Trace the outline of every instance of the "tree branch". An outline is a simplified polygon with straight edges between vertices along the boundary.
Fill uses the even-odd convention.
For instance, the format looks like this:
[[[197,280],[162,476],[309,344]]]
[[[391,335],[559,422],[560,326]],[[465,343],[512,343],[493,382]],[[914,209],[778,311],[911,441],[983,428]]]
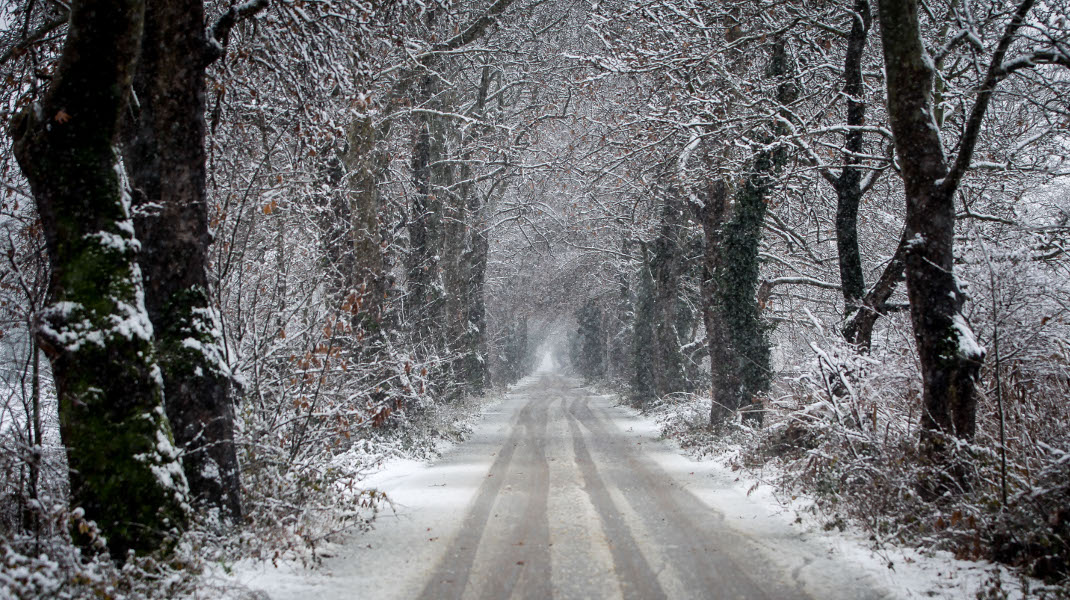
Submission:
[[[486,13],[471,23],[460,33],[442,43],[432,46],[432,52],[438,52],[454,50],[466,45],[479,38],[490,25],[495,22],[496,18],[512,4],[513,0],[496,0],[488,9]]]
[[[43,24],[23,39],[16,43],[6,50],[0,58],[0,66],[4,65],[10,59],[24,52],[43,38],[68,22],[69,15],[65,14],[63,16],[47,22]]]
[[[959,152],[953,165],[940,185],[944,192],[953,191],[968,168],[978,139],[983,120],[993,92],[1000,79],[1006,53],[1023,23],[1026,16],[1034,4],[1036,0],[1023,0],[1004,32],[993,55],[984,81],[978,90],[978,94],[965,128]]]
[[[795,277],[780,277],[764,281],[762,285],[771,288],[776,286],[789,284],[794,285],[807,285],[820,288],[834,290],[840,290],[841,286],[835,283],[827,282],[815,278],[804,276],[797,276]]]
[[[1039,64],[1055,64],[1070,68],[1070,56],[1063,53],[1052,51],[1036,51],[1026,56],[1021,56],[1003,63],[996,72],[996,77],[1000,80],[1019,70],[1036,67]]]
[[[243,4],[232,6],[220,16],[208,31],[209,55],[209,63],[221,58],[229,41],[229,35],[234,26],[241,22],[254,16],[264,9],[269,5],[269,0],[249,0]]]

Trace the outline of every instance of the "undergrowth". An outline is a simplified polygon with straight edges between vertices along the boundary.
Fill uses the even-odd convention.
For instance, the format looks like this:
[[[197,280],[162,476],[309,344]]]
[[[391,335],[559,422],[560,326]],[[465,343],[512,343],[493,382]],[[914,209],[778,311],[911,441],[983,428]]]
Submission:
[[[864,529],[877,547],[887,544],[948,551],[962,559],[998,561],[1018,568],[1022,574],[1040,579],[1044,584],[1023,587],[1032,598],[1070,598],[1070,437],[1065,424],[1070,421],[1068,378],[1060,374],[1040,371],[1026,361],[1003,363],[1004,444],[1000,444],[997,400],[991,372],[986,373],[978,420],[978,435],[969,443],[948,439],[948,451],[941,461],[931,461],[919,450],[920,382],[910,348],[866,356],[828,336],[811,345],[815,361],[790,377],[781,377],[765,402],[765,426],[755,430],[738,421],[722,432],[709,430],[710,392],[664,399],[653,409],[664,434],[696,456],[717,456],[732,468],[759,472],[784,495],[812,497],[814,510],[827,528],[843,528],[848,522]],[[996,582],[988,587],[991,597],[1004,597]]]
[[[398,411],[384,424],[352,433],[330,451],[310,454],[304,461],[284,461],[282,454],[266,452],[262,439],[254,444],[244,431],[243,477],[245,520],[238,528],[220,523],[212,514],[202,514],[181,534],[168,557],[140,556],[121,562],[107,553],[106,539],[100,538],[97,551],[88,552],[71,543],[70,528],[94,532],[96,525],[83,519],[78,509],[70,510],[66,502],[65,463],[62,452],[47,454],[36,499],[27,497],[29,490],[20,484],[18,465],[22,462],[17,443],[8,438],[0,455],[2,482],[11,502],[0,510],[0,598],[26,599],[53,598],[59,600],[89,598],[125,599],[226,598],[233,600],[256,599],[258,595],[216,575],[243,559],[316,566],[321,561],[324,547],[350,533],[368,527],[380,511],[390,509],[390,498],[380,491],[362,486],[361,480],[390,458],[431,459],[445,443],[462,441],[470,432],[481,405],[494,399],[466,397],[449,403],[430,404],[417,411]]]

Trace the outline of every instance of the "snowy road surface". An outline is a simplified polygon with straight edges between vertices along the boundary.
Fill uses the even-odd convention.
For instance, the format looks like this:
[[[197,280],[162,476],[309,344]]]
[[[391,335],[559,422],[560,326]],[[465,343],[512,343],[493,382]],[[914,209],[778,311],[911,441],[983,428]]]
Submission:
[[[527,598],[603,599],[714,598],[818,599],[887,597],[866,573],[777,520],[738,510],[748,500],[709,472],[656,439],[656,433],[608,396],[591,395],[578,381],[547,373],[526,378],[490,413],[468,441],[452,449],[432,466],[389,469],[372,480],[396,502],[397,515],[383,514],[372,532],[355,536],[318,572],[267,575],[263,580],[247,582],[277,598],[349,599],[353,598],[488,599]]]

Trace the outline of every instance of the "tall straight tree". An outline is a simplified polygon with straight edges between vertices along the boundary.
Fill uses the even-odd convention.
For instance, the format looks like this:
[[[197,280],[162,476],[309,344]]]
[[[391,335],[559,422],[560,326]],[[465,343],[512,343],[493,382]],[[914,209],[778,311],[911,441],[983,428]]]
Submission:
[[[716,323],[707,322],[712,361],[727,361],[727,366],[717,366],[715,372],[715,397],[711,413],[711,425],[719,426],[730,411],[741,410],[748,420],[761,423],[763,416],[758,398],[768,390],[772,380],[771,353],[767,324],[761,318],[761,308],[756,297],[760,276],[759,248],[774,179],[787,160],[786,148],[779,146],[768,148],[785,132],[782,125],[776,124],[758,140],[759,149],[748,162],[742,183],[734,192],[730,219],[719,213],[718,196],[713,194],[706,200],[713,203],[703,221],[706,243],[717,243],[717,248],[707,247],[706,267],[715,269],[709,274],[713,279],[713,295],[704,299],[716,313]],[[788,107],[798,98],[799,90],[794,80],[795,68],[785,43],[778,39],[773,45],[765,75],[776,82],[776,102],[781,107]],[[731,350],[727,355],[711,345],[726,343]]]
[[[862,72],[862,56],[872,19],[868,0],[856,0],[854,10],[856,16],[853,20],[845,56],[844,79],[844,92],[847,104],[847,127],[854,127],[845,134],[844,165],[839,177],[831,180],[837,194],[837,241],[842,291],[844,296],[846,313],[850,314],[859,309],[865,291],[861,257],[858,244],[857,229],[858,210],[863,191],[859,154],[863,151],[864,135],[859,128],[864,124],[865,116],[864,90]]]
[[[704,240],[702,288],[702,311],[710,358],[711,372],[711,425],[717,427],[727,422],[737,407],[733,390],[738,389],[738,378],[732,366],[732,353],[728,329],[717,301],[718,287],[715,276],[722,271],[725,260],[724,226],[730,211],[728,185],[722,180],[717,180],[702,191],[702,198],[698,206],[699,218],[703,230]]]
[[[153,329],[144,307],[144,290],[137,260],[139,248],[130,214],[129,199],[123,190],[115,147],[139,49],[145,8],[144,0],[77,0],[72,3],[69,30],[58,68],[39,105],[21,115],[14,125],[15,154],[35,196],[45,235],[51,268],[50,301],[37,334],[51,361],[60,405],[61,436],[68,450],[72,505],[83,507],[87,519],[96,520],[117,559],[125,556],[127,550],[150,551],[165,547],[172,530],[185,524],[188,490],[164,411],[163,386],[153,347]]]
[[[685,250],[683,243],[686,218],[684,211],[684,201],[677,189],[666,189],[662,206],[661,222],[657,238],[653,241],[653,250],[649,267],[654,283],[652,306],[654,344],[642,350],[653,364],[654,390],[657,397],[684,390],[685,385],[683,370],[684,358],[681,352],[681,339],[677,326],[681,282],[686,266]]]
[[[468,393],[478,395],[483,393],[488,378],[486,370],[487,341],[484,290],[489,243],[486,223],[487,201],[475,180],[477,175],[472,167],[474,157],[472,147],[467,147],[464,152],[459,169],[458,192],[446,214],[451,216],[445,227],[444,257],[447,315],[452,331],[449,335],[454,349],[460,356],[455,363],[455,371]],[[483,64],[475,99],[469,113],[473,119],[485,120],[487,99],[491,88],[492,70],[489,64]],[[460,145],[472,145],[488,128],[478,127],[460,135]],[[504,189],[504,179],[499,179],[485,196],[490,197],[496,189]]]
[[[632,379],[633,401],[637,406],[646,406],[657,398],[655,365],[648,355],[649,351],[657,342],[655,327],[656,318],[655,311],[655,300],[656,286],[650,265],[650,253],[647,242],[640,243],[641,254],[640,268],[637,286],[637,296],[634,312],[634,323],[632,345]]]
[[[921,364],[925,410],[922,416],[923,436],[931,453],[938,454],[943,446],[939,433],[969,440],[975,434],[977,403],[976,382],[984,354],[962,312],[965,297],[953,273],[953,248],[955,219],[954,198],[964,175],[968,171],[992,95],[1000,81],[1018,70],[1035,68],[1038,64],[1055,63],[1070,67],[1070,58],[1057,48],[1032,47],[1010,60],[1007,56],[1035,2],[1026,0],[1004,14],[1008,20],[981,78],[953,158],[945,155],[934,107],[934,63],[924,47],[917,0],[878,0],[887,82],[889,115],[906,194],[907,230],[913,233],[907,244],[905,269],[914,335]]]
[[[409,239],[408,270],[408,293],[411,299],[415,336],[418,341],[438,349],[442,348],[443,312],[443,288],[439,264],[443,237],[442,232],[443,188],[449,186],[452,173],[450,165],[444,163],[446,132],[444,119],[439,113],[443,111],[437,74],[433,72],[434,61],[428,59],[426,66],[430,71],[421,75],[417,86],[415,104],[428,110],[417,115],[412,154],[413,189],[408,226]],[[433,26],[435,13],[432,9],[427,16],[429,24]]]
[[[131,105],[132,117],[124,133],[124,156],[136,194],[138,214],[134,224],[144,252],[138,257],[146,287],[146,307],[156,333],[156,347],[167,396],[167,413],[179,444],[184,448],[183,463],[193,496],[235,519],[241,515],[239,471],[234,442],[234,411],[230,393],[231,375],[226,361],[222,338],[208,293],[208,250],[210,243],[205,182],[205,70],[221,53],[222,46],[206,36],[203,0],[160,0],[147,4],[139,63],[133,80],[137,102]],[[254,13],[267,4],[265,0],[256,1],[228,11],[211,32],[222,39],[237,19]]]

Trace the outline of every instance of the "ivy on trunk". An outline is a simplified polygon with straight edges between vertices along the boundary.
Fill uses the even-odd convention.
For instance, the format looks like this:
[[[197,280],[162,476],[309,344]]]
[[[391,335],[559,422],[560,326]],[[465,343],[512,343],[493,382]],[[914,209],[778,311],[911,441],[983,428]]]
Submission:
[[[129,549],[141,552],[167,549],[175,531],[185,526],[188,489],[164,410],[163,385],[153,346],[153,328],[145,311],[143,282],[137,261],[140,245],[135,238],[128,197],[123,191],[115,146],[140,44],[145,6],[143,0],[77,0],[72,4],[69,31],[57,72],[39,105],[20,116],[14,125],[15,155],[34,193],[45,235],[51,269],[50,302],[38,327],[38,339],[51,360],[59,399],[61,436],[68,449],[72,504],[85,509],[85,518],[97,522],[114,556],[121,559]],[[83,527],[75,527],[75,538],[89,544]]]

